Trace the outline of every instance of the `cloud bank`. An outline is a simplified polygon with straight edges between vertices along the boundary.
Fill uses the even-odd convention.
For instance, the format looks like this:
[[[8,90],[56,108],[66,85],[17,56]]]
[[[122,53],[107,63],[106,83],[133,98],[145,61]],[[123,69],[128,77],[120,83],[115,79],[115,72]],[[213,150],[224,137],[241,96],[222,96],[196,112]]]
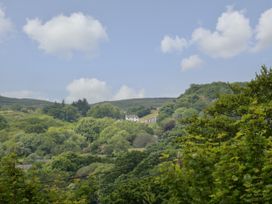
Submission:
[[[69,57],[75,52],[81,52],[91,56],[93,56],[97,53],[100,43],[108,39],[105,27],[97,20],[91,16],[85,15],[79,12],[80,13],[74,13],[69,16],[59,15],[44,23],[38,18],[34,19],[28,19],[26,25],[24,25],[23,30],[28,36],[30,38],[38,43],[39,48],[47,53],[54,55],[60,56]]]
[[[113,98],[113,100],[119,100],[135,98],[143,98],[145,94],[143,93],[145,93],[143,89],[142,89],[138,91],[135,90],[125,85],[123,85],[116,94]]]
[[[184,71],[197,68],[201,66],[203,64],[203,60],[197,55],[193,55],[187,58],[184,58],[181,62],[181,67],[182,71]]]
[[[144,96],[144,89],[137,91],[125,85],[122,86],[117,92],[116,94],[112,93],[111,88],[105,81],[101,81],[95,78],[81,78],[73,81],[69,84],[66,88],[68,92],[68,96],[66,97],[66,101],[70,103],[77,100],[85,98],[87,99],[90,104],[95,103],[103,101],[113,100],[117,100],[133,98],[143,98]]]
[[[255,51],[259,51],[268,47],[272,45],[272,8],[262,13],[261,17],[259,18],[259,22],[256,28],[256,36],[255,38],[257,42],[255,47],[252,49]]]
[[[106,83],[106,82],[93,78],[82,78],[72,81],[66,88],[69,94],[66,98],[67,102],[71,102],[76,101],[76,100],[85,98],[87,99],[89,103],[94,103],[102,101],[109,100],[111,92],[110,89]]]
[[[162,39],[161,44],[161,51],[164,53],[168,53],[181,51],[185,48],[186,48],[188,43],[187,43],[186,39],[182,38],[180,38],[177,36],[174,38],[171,37],[167,35]]]
[[[234,57],[245,52],[258,52],[264,49],[272,46],[272,8],[265,11],[260,15],[259,21],[254,30],[251,26],[249,18],[246,17],[244,11],[235,10],[231,7],[227,7],[229,8],[218,17],[215,29],[210,29],[202,27],[198,27],[192,31],[191,39],[187,40],[179,37],[172,38],[166,35],[161,42],[161,51],[164,53],[168,53],[176,51],[181,51],[193,45],[197,47],[200,52],[205,54],[212,58],[221,58],[226,59]],[[195,68],[201,66],[203,62],[198,55],[193,55],[188,58],[184,58],[181,62],[181,68],[183,71]]]
[[[252,30],[250,26],[249,19],[245,17],[241,11],[236,11],[229,9],[221,15],[218,19],[215,31],[212,31],[208,29],[202,28],[198,28],[193,32],[192,37],[192,41],[197,44],[197,45],[203,52],[212,57],[229,58],[237,55],[246,50],[249,46],[249,41],[252,35]]]
[[[13,25],[10,19],[7,18],[3,9],[0,8],[0,42],[2,42],[6,37],[13,29]]]

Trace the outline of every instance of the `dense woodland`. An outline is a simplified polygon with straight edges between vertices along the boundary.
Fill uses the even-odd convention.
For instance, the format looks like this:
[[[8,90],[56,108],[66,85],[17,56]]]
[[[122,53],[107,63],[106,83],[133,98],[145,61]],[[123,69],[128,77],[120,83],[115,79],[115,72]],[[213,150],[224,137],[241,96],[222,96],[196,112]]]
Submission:
[[[167,203],[171,204],[186,203],[272,203],[272,70],[264,66],[252,81],[245,83],[231,83],[215,82],[210,84],[200,85],[194,84],[175,100],[170,100],[159,108],[157,124],[145,124],[136,122],[124,121],[125,113],[135,114],[141,117],[148,115],[159,106],[150,104],[146,106],[140,104],[124,109],[109,103],[103,103],[90,106],[85,99],[77,101],[72,104],[58,103],[47,103],[40,106],[1,106],[0,114],[0,203],[24,204],[29,203],[60,203],[67,204],[104,203],[128,204]]]

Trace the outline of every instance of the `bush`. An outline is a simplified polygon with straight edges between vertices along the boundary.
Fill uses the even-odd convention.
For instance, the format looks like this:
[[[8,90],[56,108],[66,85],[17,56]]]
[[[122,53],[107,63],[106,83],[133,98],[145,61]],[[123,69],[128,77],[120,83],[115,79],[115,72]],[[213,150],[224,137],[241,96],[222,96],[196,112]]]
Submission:
[[[92,107],[90,109],[87,113],[87,116],[97,118],[102,118],[107,117],[116,119],[120,119],[123,118],[123,114],[122,114],[120,109],[119,108],[112,105],[108,103],[103,103],[105,104],[99,104]]]
[[[0,117],[0,130],[5,129],[7,126],[8,128],[8,123],[6,119],[5,120],[5,116],[4,118],[1,114]]]
[[[137,148],[143,148],[147,146],[147,145],[154,144],[157,140],[154,136],[147,134],[143,134],[138,136],[134,139],[133,144],[133,146]]]

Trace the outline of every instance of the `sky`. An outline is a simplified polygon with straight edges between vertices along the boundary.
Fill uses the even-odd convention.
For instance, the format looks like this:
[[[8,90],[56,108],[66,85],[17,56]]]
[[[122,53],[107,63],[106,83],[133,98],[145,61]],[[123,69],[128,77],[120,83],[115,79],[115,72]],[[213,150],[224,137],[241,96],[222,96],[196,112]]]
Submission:
[[[199,84],[220,81],[230,82],[251,80],[260,69],[261,65],[272,66],[272,0],[249,1],[241,0],[237,1],[215,0],[198,1],[194,0],[187,1],[181,0],[116,0],[112,1],[100,0],[0,0],[0,95],[19,98],[33,98],[59,101],[63,99],[68,103],[85,97],[91,103],[108,100],[115,100],[131,98],[156,97],[177,97],[192,84]]]

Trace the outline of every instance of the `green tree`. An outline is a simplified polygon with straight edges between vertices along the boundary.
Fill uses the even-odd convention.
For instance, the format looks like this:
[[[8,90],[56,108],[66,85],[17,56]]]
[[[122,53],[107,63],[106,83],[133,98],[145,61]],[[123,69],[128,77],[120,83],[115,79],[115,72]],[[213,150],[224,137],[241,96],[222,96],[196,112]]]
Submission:
[[[186,108],[182,107],[177,109],[176,109],[174,113],[173,112],[173,117],[177,119],[186,119],[194,116],[198,114],[198,111],[196,109],[192,108]]]
[[[87,113],[90,107],[86,99],[85,98],[81,100],[80,98],[78,101],[72,103],[72,106],[76,107],[79,112],[82,116],[86,116]]]
[[[63,118],[65,121],[72,122],[77,120],[79,116],[79,113],[76,107],[69,105],[65,105],[67,106],[63,107],[64,118]]]
[[[101,103],[103,104],[98,104],[91,107],[89,111],[87,112],[87,116],[97,118],[102,118],[107,117],[116,119],[120,119],[124,116],[119,108],[112,105],[108,103]]]
[[[0,130],[4,129],[4,128],[8,127],[8,123],[4,116],[0,115]]]
[[[90,117],[86,117],[88,118],[82,118],[77,124],[75,128],[75,132],[82,135],[87,138],[87,140],[91,141],[91,142],[97,139],[100,134],[105,128],[109,126],[114,122],[112,119],[106,118],[101,119],[97,119]]]
[[[41,191],[42,186],[40,184],[37,178],[33,177],[27,178],[25,174],[21,169],[17,167],[17,160],[14,154],[11,154],[1,159],[0,172],[0,203],[15,204],[29,204],[44,203],[48,203],[46,197],[46,193]]]
[[[260,74],[253,80],[243,87],[233,90],[233,94],[222,96],[200,117],[194,117],[184,121],[185,135],[178,139],[180,146],[180,152],[175,159],[161,164],[161,172],[159,183],[165,187],[167,192],[165,195],[168,201],[172,203],[267,203],[271,202],[271,172],[271,166],[268,161],[271,160],[271,145],[272,103],[270,97],[271,90],[266,89],[265,84],[272,83],[272,70],[263,68]]]
[[[54,117],[55,118],[66,121],[71,122],[76,121],[80,115],[78,110],[75,106],[71,105],[66,105],[63,100],[63,102],[61,104],[56,102],[52,105],[48,106],[42,109],[44,113]]]
[[[151,108],[149,108],[142,106],[135,106],[137,107],[133,107],[129,108],[127,112],[130,114],[134,114],[138,116],[139,117],[143,117],[151,113]]]
[[[19,125],[24,129],[26,133],[42,133],[46,132],[49,126],[49,125],[46,120],[44,120],[40,118],[35,117],[31,117],[26,119]]]

